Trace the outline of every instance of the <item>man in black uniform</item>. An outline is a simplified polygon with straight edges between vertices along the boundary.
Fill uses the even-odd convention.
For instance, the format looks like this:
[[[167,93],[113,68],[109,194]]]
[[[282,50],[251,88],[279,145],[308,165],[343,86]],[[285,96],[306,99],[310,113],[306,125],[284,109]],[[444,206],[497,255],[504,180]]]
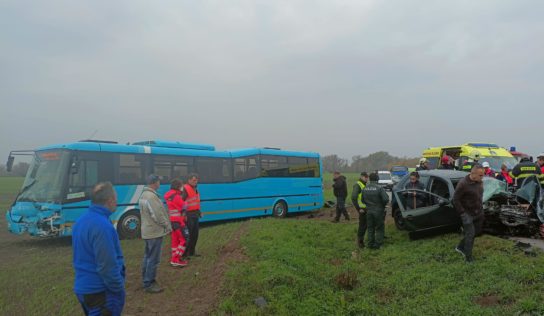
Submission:
[[[368,175],[366,172],[362,172],[359,179],[353,187],[351,199],[354,206],[359,214],[358,239],[357,238],[359,248],[364,248],[364,236],[366,232],[367,228],[366,209],[366,205],[362,201],[362,193],[368,181]]]
[[[333,192],[337,200],[336,207],[336,214],[335,218],[332,222],[338,222],[342,214],[343,214],[346,220],[350,219],[345,206],[345,201],[348,194],[347,189],[347,185],[346,178],[337,171],[335,171],[333,175],[333,180],[334,182],[332,186],[333,188]]]
[[[510,174],[515,180],[518,187],[522,185],[523,180],[527,178],[536,175],[538,178],[541,173],[541,169],[535,162],[531,162],[529,158],[524,157],[511,171]]]
[[[377,173],[372,173],[369,177],[370,181],[363,190],[362,195],[362,201],[366,206],[367,213],[368,237],[369,248],[374,249],[378,249],[383,245],[384,234],[385,208],[389,201],[389,197],[384,188],[378,185],[379,178]]]

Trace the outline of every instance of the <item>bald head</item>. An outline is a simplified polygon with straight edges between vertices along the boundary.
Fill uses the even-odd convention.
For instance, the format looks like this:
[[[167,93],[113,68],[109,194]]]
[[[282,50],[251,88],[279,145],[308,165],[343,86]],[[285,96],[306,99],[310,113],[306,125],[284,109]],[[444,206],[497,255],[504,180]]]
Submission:
[[[91,195],[91,202],[94,204],[101,205],[109,209],[113,212],[115,211],[117,204],[117,198],[116,193],[111,182],[100,182],[95,185],[92,190]]]
[[[484,167],[480,164],[475,164],[471,170],[470,177],[472,181],[478,182],[482,182],[482,180],[485,174]]]

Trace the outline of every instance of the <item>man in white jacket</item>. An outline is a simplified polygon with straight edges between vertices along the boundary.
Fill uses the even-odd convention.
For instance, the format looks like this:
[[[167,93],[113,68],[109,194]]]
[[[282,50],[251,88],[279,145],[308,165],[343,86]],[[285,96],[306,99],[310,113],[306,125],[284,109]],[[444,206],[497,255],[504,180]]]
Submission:
[[[142,267],[143,289],[148,293],[161,293],[163,290],[155,280],[157,268],[160,262],[163,237],[172,231],[171,225],[169,220],[169,216],[157,192],[160,186],[160,177],[156,175],[150,175],[147,179],[147,185],[140,196],[139,203],[141,215],[141,232],[142,238],[145,242],[145,249]]]

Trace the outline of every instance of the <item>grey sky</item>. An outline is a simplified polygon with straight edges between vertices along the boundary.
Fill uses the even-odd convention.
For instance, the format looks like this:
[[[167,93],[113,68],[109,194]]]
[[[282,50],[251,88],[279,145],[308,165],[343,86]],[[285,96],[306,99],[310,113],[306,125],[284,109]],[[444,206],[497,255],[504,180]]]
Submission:
[[[345,158],[385,150],[395,155],[418,156],[427,146],[450,145],[473,141],[492,141],[504,146],[516,145],[518,149],[533,154],[544,151],[541,135],[544,93],[544,1],[538,1],[235,1],[132,1],[1,1],[0,9],[0,161],[4,162],[9,150],[34,148],[38,146],[87,138],[97,129],[95,138],[117,140],[122,142],[155,139],[171,139],[215,144],[218,148],[273,146],[296,150],[310,150],[325,154],[336,153]]]

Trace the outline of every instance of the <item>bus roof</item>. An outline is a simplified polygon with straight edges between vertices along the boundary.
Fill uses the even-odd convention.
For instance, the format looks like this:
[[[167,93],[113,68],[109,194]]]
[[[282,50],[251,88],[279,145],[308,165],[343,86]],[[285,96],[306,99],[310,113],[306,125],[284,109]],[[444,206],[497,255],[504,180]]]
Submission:
[[[138,142],[131,144],[117,144],[110,142],[77,142],[51,145],[38,148],[36,151],[56,149],[63,149],[85,151],[97,151],[123,153],[175,155],[200,156],[224,158],[241,157],[261,154],[264,155],[281,155],[299,157],[308,157],[319,158],[319,154],[314,152],[308,152],[288,151],[276,149],[264,148],[251,148],[216,151],[214,146],[203,144],[196,144],[190,143],[156,140],[152,141]]]

